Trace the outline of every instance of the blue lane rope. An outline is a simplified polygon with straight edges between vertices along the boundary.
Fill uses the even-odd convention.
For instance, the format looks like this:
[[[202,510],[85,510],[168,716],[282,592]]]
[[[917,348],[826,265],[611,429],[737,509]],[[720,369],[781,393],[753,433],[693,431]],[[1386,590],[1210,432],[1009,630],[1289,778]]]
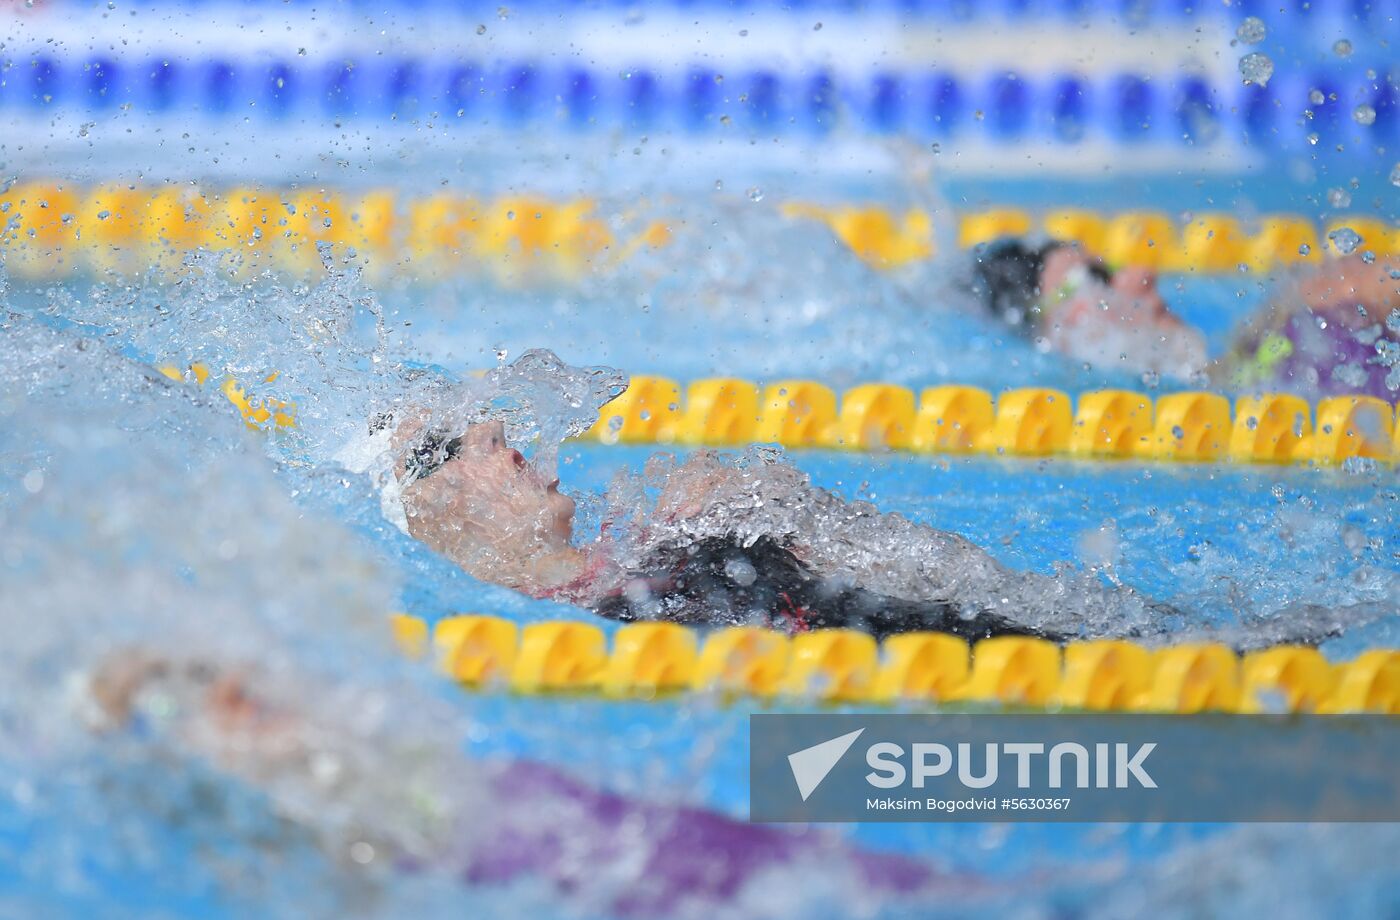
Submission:
[[[436,116],[441,123],[555,124],[580,130],[623,127],[639,130],[678,129],[701,132],[732,128],[756,134],[853,131],[935,138],[979,137],[1007,143],[1043,139],[1072,144],[1095,139],[1124,143],[1205,145],[1219,141],[1243,142],[1265,149],[1339,144],[1368,153],[1391,143],[1400,131],[1400,68],[1281,75],[1265,87],[1215,83],[1199,74],[1160,78],[1130,73],[1092,77],[1072,73],[1035,77],[1004,71],[980,75],[880,71],[858,78],[842,78],[823,69],[788,74],[762,68],[724,75],[701,64],[665,72],[636,68],[620,72],[540,62],[400,59],[311,63],[271,58],[185,60],[175,56],[139,60],[42,54],[13,65],[0,90],[0,106],[13,110],[78,109],[103,113],[122,105],[144,113],[198,112],[218,118],[250,116],[261,119],[409,119]],[[1352,113],[1362,103],[1375,110],[1374,123],[1361,125]]]

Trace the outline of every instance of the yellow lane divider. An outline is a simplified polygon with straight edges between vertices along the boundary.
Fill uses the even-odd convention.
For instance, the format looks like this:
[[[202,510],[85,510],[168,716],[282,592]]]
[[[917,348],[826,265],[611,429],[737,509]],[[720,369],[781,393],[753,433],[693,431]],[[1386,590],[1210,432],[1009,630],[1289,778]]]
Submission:
[[[1167,272],[1223,273],[1237,271],[1242,266],[1257,271],[1320,260],[1327,251],[1337,252],[1329,234],[1348,227],[1363,239],[1360,250],[1368,250],[1380,257],[1400,255],[1400,229],[1376,217],[1361,215],[1337,218],[1320,227],[1305,217],[1289,214],[1265,215],[1249,221],[1227,214],[1205,213],[1179,218],[1160,211],[1129,211],[1108,215],[1080,209],[1056,209],[1037,215],[1022,209],[1001,208],[963,214],[957,222],[957,243],[965,249],[1000,238],[1039,232],[1056,239],[1075,241],[1104,257],[1113,266],[1132,264]],[[864,262],[879,268],[895,268],[930,258],[936,252],[932,218],[926,211],[917,208],[902,210],[873,205],[827,206],[796,202],[782,206],[788,216],[821,221]]]
[[[784,381],[764,387],[734,378],[699,380],[685,388],[666,378],[635,375],[627,392],[601,409],[599,420],[584,437],[615,443],[740,446],[752,443],[777,443],[787,447],[1037,456],[1060,455],[1083,459],[1147,459],[1160,461],[1337,464],[1354,457],[1386,461],[1400,458],[1400,425],[1390,404],[1370,396],[1332,397],[1311,406],[1299,397],[1281,393],[1239,398],[1232,412],[1227,398],[1211,393],[1176,393],[1155,399],[1130,391],[1107,390],[1081,394],[1074,408],[1068,394],[1040,387],[1005,391],[995,400],[987,390],[949,384],[925,389],[917,400],[911,389],[885,384],[864,384],[847,391],[839,400],[833,390],[813,381]],[[231,375],[218,380],[219,389],[253,428],[295,428],[295,404],[254,394]],[[204,385],[212,377],[208,366],[196,362],[183,372],[171,364],[158,368],[171,379]],[[271,384],[279,376],[273,372],[262,381]]]
[[[0,193],[0,248],[10,272],[20,277],[52,277],[79,270],[142,273],[151,268],[178,269],[185,253],[197,249],[238,254],[238,268],[245,273],[271,269],[303,277],[323,270],[318,244],[332,244],[337,258],[352,258],[379,275],[407,270],[423,278],[474,270],[487,271],[505,280],[570,278],[625,260],[642,248],[666,246],[671,236],[665,222],[633,220],[626,214],[601,217],[591,199],[552,201],[536,196],[508,196],[485,201],[449,193],[407,198],[389,190],[350,192],[326,189],[285,189],[248,186],[214,190],[190,186],[147,188],[112,186],[84,187],[52,182],[18,182]],[[637,225],[625,233],[614,230],[614,224]]]
[[[133,272],[178,268],[184,252],[195,249],[238,253],[244,272],[269,268],[303,276],[321,271],[318,243],[334,244],[341,259],[354,255],[372,274],[408,271],[422,278],[477,270],[508,280],[569,279],[623,262],[641,250],[665,247],[673,236],[667,220],[642,218],[643,202],[632,213],[600,214],[594,200],[521,195],[484,199],[450,193],[412,196],[385,189],[362,191],[248,186],[217,189],[187,186],[78,185],[54,181],[25,181],[0,190],[0,249],[12,274],[21,277],[53,277],[77,270]],[[1214,213],[1179,217],[1155,210],[1105,214],[1071,208],[1035,214],[1025,210],[1000,208],[967,213],[958,218],[957,243],[966,248],[1003,236],[1037,232],[1080,242],[1116,265],[1134,263],[1166,271],[1227,272],[1242,266],[1257,270],[1320,260],[1331,244],[1328,234],[1346,226],[1362,238],[1361,248],[1382,256],[1400,255],[1400,229],[1369,215],[1335,218],[1323,227],[1298,215],[1276,214],[1250,220]],[[793,201],[780,206],[791,219],[819,221],[866,263],[885,270],[927,260],[935,255],[934,215],[922,209],[862,204],[826,205]]]
[[[685,387],[667,378],[635,375],[627,392],[604,407],[587,437],[611,443],[735,446],[751,443],[776,443],[791,448],[832,448],[1032,456],[1062,455],[1086,459],[1149,459],[1158,461],[1337,464],[1351,458],[1400,459],[1400,432],[1391,403],[1365,395],[1331,397],[1312,404],[1288,393],[1240,397],[1233,406],[1225,396],[1206,392],[1185,392],[1156,397],[1123,390],[1093,391],[1074,399],[1059,390],[1035,387],[1009,390],[997,396],[975,386],[945,385],[926,388],[917,396],[908,388],[876,382],[857,386],[840,395],[814,380],[786,380],[762,386],[736,378],[699,379]]]
[[[610,648],[601,628],[585,622],[553,621],[522,625],[493,616],[463,615],[440,619],[432,628],[419,617],[395,613],[391,624],[397,643],[410,656],[429,657],[448,676],[468,688],[503,689],[522,694],[598,694],[613,698],[649,698],[688,693],[839,703],[904,704],[985,704],[1034,708],[1160,712],[1364,712],[1400,715],[1400,650],[1369,650],[1350,662],[1333,666],[1313,648],[1282,646],[1238,656],[1222,644],[1189,644],[1153,650],[1123,640],[1093,640],[1059,646],[1040,639],[1001,637],[968,644],[958,637],[934,633],[908,633],[890,637],[881,645],[866,633],[842,629],[819,630],[792,635],[757,627],[728,627],[705,634],[671,622],[628,623],[617,630]]]

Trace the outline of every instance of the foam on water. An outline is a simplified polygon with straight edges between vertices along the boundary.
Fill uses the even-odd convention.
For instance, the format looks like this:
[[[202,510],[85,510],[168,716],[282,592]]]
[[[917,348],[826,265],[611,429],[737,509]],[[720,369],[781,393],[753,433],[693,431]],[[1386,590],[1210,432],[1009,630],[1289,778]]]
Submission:
[[[1141,575],[1165,571],[1166,553],[1189,508],[1140,510],[1142,489],[1103,493],[1100,516],[1116,505],[1126,534],[1094,532],[1094,540],[1111,546],[1080,546],[1077,560],[1057,561],[1048,575],[1033,554],[1004,552],[1007,526],[1052,534],[1083,513],[1070,508],[1080,494],[1045,491],[1043,474],[1031,474],[1050,506],[1032,508],[1021,482],[1006,482],[1001,496],[963,480],[977,475],[976,467],[947,478],[941,494],[905,494],[910,485],[893,481],[879,487],[889,504],[913,516],[885,511],[842,488],[840,495],[819,487],[771,448],[755,448],[735,456],[700,452],[683,463],[666,453],[652,459],[641,474],[622,470],[609,487],[611,509],[604,514],[626,571],[642,571],[659,550],[723,535],[746,547],[764,536],[791,543],[813,570],[834,581],[855,584],[891,598],[951,604],[969,616],[990,610],[1017,624],[1057,634],[1087,638],[1135,636],[1152,645],[1193,636],[1247,647],[1336,636],[1377,621],[1394,622],[1400,579],[1393,570],[1370,562],[1385,544],[1392,493],[1381,490],[1342,508],[1357,524],[1338,523],[1336,503],[1276,488],[1275,508],[1258,513],[1259,540],[1192,546],[1178,582],[1165,584],[1157,577],[1142,592],[1131,587]],[[1303,547],[1314,559],[1315,573],[1302,584],[1280,557]],[[972,541],[960,536],[959,508],[967,504],[979,523]],[[678,496],[694,505],[682,517],[675,514]],[[887,477],[908,464],[902,461],[881,471]],[[1118,474],[1101,488],[1126,485]],[[1120,552],[1130,555],[1130,565],[1114,564]],[[920,474],[916,488],[927,488],[928,477]]]

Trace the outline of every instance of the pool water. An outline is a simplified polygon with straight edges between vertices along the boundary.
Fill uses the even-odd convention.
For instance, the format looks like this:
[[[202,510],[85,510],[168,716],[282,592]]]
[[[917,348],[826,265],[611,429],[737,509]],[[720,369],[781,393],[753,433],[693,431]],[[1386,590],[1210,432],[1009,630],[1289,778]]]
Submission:
[[[139,522],[144,537],[112,559],[99,530],[70,529],[68,556],[40,558],[25,540],[8,555],[19,572],[80,561],[97,570],[120,563],[125,578],[169,565],[192,599],[221,584],[279,630],[290,629],[295,656],[353,682],[370,679],[451,712],[460,748],[472,760],[514,755],[553,764],[629,795],[703,805],[741,816],[746,808],[747,703],[721,707],[701,699],[632,703],[469,695],[415,671],[405,685],[390,651],[317,649],[336,627],[344,599],[372,585],[355,606],[410,610],[431,620],[458,611],[488,612],[524,621],[593,615],[480,583],[383,522],[369,486],[313,459],[354,424],[351,412],[376,391],[374,361],[353,336],[307,353],[305,320],[336,317],[336,296],[363,309],[371,292],[344,278],[312,291],[226,285],[208,279],[193,298],[146,289],[141,296],[166,307],[159,317],[131,323],[123,289],[16,290],[11,301],[31,403],[13,403],[7,461],[19,482],[38,457],[51,457],[42,487],[5,492],[10,515],[49,499],[76,513],[92,497]],[[1335,469],[1168,465],[794,451],[788,457],[820,486],[968,536],[1008,564],[1045,572],[1064,562],[1114,578],[1220,625],[1302,602],[1353,612],[1357,624],[1323,649],[1338,660],[1396,642],[1395,487],[1391,468],[1366,463]],[[215,913],[323,911],[358,885],[372,885],[377,911],[536,904],[542,916],[577,910],[538,885],[466,893],[452,884],[357,880],[280,823],[268,801],[194,767],[180,768],[180,787],[152,789],[147,779],[88,750],[41,783],[27,755],[8,761],[23,806],[9,811],[7,840],[31,856],[12,865],[15,904],[75,915],[96,900],[130,916],[161,908]],[[587,306],[556,309],[547,295],[519,291],[466,294],[459,288],[390,292],[380,320],[386,326],[422,315],[391,348],[451,368],[469,368],[526,340],[629,365],[661,360],[676,337],[711,343],[664,367],[680,378],[735,372],[760,379],[798,371],[821,380],[1014,384],[994,346],[964,347],[992,334],[978,319],[951,310],[912,324],[924,308],[890,296],[887,314],[868,310],[866,343],[888,335],[893,357],[838,349],[842,316],[790,317],[792,349],[754,349],[740,309],[720,306],[718,322],[698,319],[681,308],[638,313],[645,334],[607,336]],[[1006,879],[1000,898],[1048,912],[1094,913],[1158,890],[1166,892],[1216,847],[1265,848],[1309,874],[1314,845],[1356,855],[1349,871],[1308,891],[1321,904],[1342,896],[1377,904],[1394,894],[1393,873],[1367,865],[1363,855],[1391,840],[1378,830],[1343,839],[1320,827],[1278,840],[1267,830],[1198,826],[870,825],[840,831],[863,846],[925,857],[956,871]],[[245,368],[284,367],[286,388],[299,388],[304,439],[240,431],[229,406],[190,385],[131,392],[139,367],[182,349],[206,360]],[[597,511],[588,499],[621,471],[641,467],[649,448],[567,443],[559,463],[565,488],[581,497],[585,533]],[[265,611],[266,604],[318,565],[288,553],[291,521],[305,516],[336,533],[355,580],[318,581]],[[118,852],[85,852],[83,800],[60,803],[64,788],[85,787],[95,775],[124,794],[104,797],[102,807],[134,841]],[[235,514],[221,528],[232,535],[208,554],[162,562],[173,548],[159,535]],[[1066,387],[1109,385],[1117,378],[1024,350],[1027,380],[1057,379]],[[14,603],[72,608],[48,639],[66,643],[89,601],[49,597],[23,575],[9,584]],[[138,612],[119,634],[136,637],[199,612],[144,586],[159,615]],[[153,522],[121,501],[133,481],[143,503],[215,503],[188,518],[171,508]],[[227,444],[239,444],[234,463],[200,487],[177,471],[214,463]],[[224,882],[219,860],[260,877],[264,887],[235,891]],[[1233,307],[1230,281],[1192,279],[1185,286]],[[280,881],[292,868],[325,884],[293,896]],[[225,819],[195,816],[208,783],[217,789]],[[106,341],[75,364],[58,357],[94,333]],[[76,437],[105,448],[68,458],[70,480],[61,469]],[[26,539],[44,541],[51,525],[36,509]],[[960,355],[942,371],[919,358],[940,350]],[[886,282],[855,264],[848,270],[878,292]],[[247,540],[270,540],[259,559],[248,559]],[[260,835],[278,841],[274,855],[260,855]],[[315,612],[296,627],[278,620]],[[230,298],[241,299],[229,331]],[[73,880],[48,887],[60,870]],[[1226,898],[1207,885],[1201,898]],[[244,465],[259,475],[242,484]]]
[[[427,860],[364,858],[363,839],[417,840],[422,814],[465,814],[465,837],[493,841],[511,821],[564,821],[525,795],[481,801],[485,766],[527,759],[632,800],[747,815],[749,714],[803,706],[690,695],[639,702],[464,690],[392,646],[387,617],[404,610],[431,622],[459,612],[618,626],[585,610],[483,583],[385,521],[374,487],[333,459],[376,410],[545,347],[567,362],[677,379],[814,380],[839,391],[864,383],[1167,393],[1229,386],[1069,362],[989,321],[965,292],[968,257],[950,244],[958,215],[991,208],[1154,210],[1183,225],[1195,214],[1297,214],[1320,225],[1354,215],[1396,224],[1394,20],[1375,3],[1269,15],[1275,86],[1240,88],[1234,12],[1156,9],[1150,31],[1117,5],[1090,31],[1087,4],[993,4],[995,13],[940,5],[702,5],[652,11],[605,4],[379,11],[353,2],[272,12],[144,2],[87,9],[29,3],[6,23],[10,75],[0,89],[6,177],[72,185],[243,187],[590,201],[612,229],[662,221],[671,242],[568,273],[535,273],[508,253],[494,269],[433,278],[413,258],[306,279],[238,275],[210,254],[191,253],[184,273],[129,276],[62,271],[41,282],[17,268],[0,282],[0,917],[614,916],[607,875],[644,864],[648,838],[623,827],[617,866],[580,865],[566,886],[536,877],[473,886]],[[1400,487],[1394,465],[1366,461],[1316,468],[793,450],[782,454],[817,486],[968,538],[1011,567],[1121,583],[1186,612],[1168,638],[1243,627],[1266,633],[1284,612],[1312,605],[1340,628],[1320,649],[1333,662],[1400,644]],[[1400,915],[1396,826],[928,823],[813,828],[851,847],[915,858],[950,874],[953,885],[914,902],[873,896],[824,862],[780,868],[737,896],[693,912],[706,917],[963,916],[995,910],[1016,917]],[[109,732],[84,688],[115,659],[141,653],[231,663],[330,736],[328,760],[299,780],[250,779],[179,732],[180,710]],[[868,267],[818,222],[784,215],[791,202],[929,208],[940,245],[934,258],[885,273]],[[1289,282],[1285,271],[1165,274],[1160,287],[1220,358],[1238,329]],[[599,533],[607,488],[660,449],[573,439],[559,448],[561,487],[578,501],[581,538]],[[463,46],[496,61],[480,94],[452,107],[409,106],[402,60],[422,55],[434,80]],[[297,426],[250,428],[217,389],[221,374],[296,408]],[[793,64],[810,47],[824,48],[846,93],[836,105],[793,106],[811,73]],[[1189,57],[1220,135],[1182,130],[1179,71]],[[657,61],[657,47],[617,45],[633,35],[674,27],[707,47],[693,62]],[[915,102],[929,47],[955,63],[966,95]],[[1093,97],[1088,136],[1072,137],[1051,105],[1071,77]],[[700,73],[714,112],[671,111],[685,67]],[[1067,42],[1068,63],[1025,41],[1024,15]],[[770,87],[799,121],[770,121],[760,89]],[[987,69],[988,55],[1024,62],[1024,84]],[[214,370],[213,383],[168,379],[196,362]],[[549,66],[528,63],[559,41],[575,43]],[[763,51],[781,29],[797,30],[780,55]],[[1372,133],[1348,112],[1374,101]],[[546,84],[572,66],[572,91]]]

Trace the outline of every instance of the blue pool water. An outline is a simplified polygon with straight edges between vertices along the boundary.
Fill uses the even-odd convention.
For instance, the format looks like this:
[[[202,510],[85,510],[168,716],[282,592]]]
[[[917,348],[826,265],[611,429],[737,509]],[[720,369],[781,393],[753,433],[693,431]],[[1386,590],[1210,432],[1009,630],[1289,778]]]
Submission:
[[[674,378],[813,379],[839,391],[864,382],[1164,392],[1228,388],[1219,380],[1172,380],[1062,359],[988,321],[962,290],[968,261],[946,244],[960,215],[991,208],[1155,210],[1180,226],[1199,214],[1296,214],[1320,225],[1349,216],[1398,220],[1396,15],[1381,1],[1319,0],[1282,9],[1158,2],[520,4],[507,8],[431,3],[387,10],[358,2],[235,6],[139,1],[84,5],[51,1],[4,11],[0,178],[70,185],[240,187],[506,198],[588,199],[615,230],[663,220],[672,244],[562,276],[521,269],[432,279],[411,259],[309,282],[231,276],[205,255],[182,277],[0,276],[0,917],[613,916],[607,881],[642,864],[649,837],[612,828],[618,858],[577,866],[567,885],[536,877],[472,885],[426,858],[365,858],[359,843],[431,839],[440,808],[459,838],[495,843],[514,822],[568,822],[557,800],[490,791],[486,768],[527,759],[629,800],[747,815],[749,714],[806,706],[685,696],[642,702],[465,691],[392,648],[387,614],[489,613],[524,623],[567,618],[617,628],[588,611],[482,582],[386,522],[374,487],[333,459],[382,404],[415,396],[420,372],[456,381],[540,347],[569,362]],[[971,539],[1009,567],[1119,582],[1187,613],[1168,636],[1271,622],[1281,611],[1316,604],[1344,627],[1320,648],[1334,662],[1400,643],[1400,483],[1395,466],[1358,461],[1330,469],[798,451],[784,455],[818,487]],[[827,861],[781,869],[699,917],[918,917],[996,912],[1015,917],[1400,916],[1400,831],[1392,826],[927,824],[817,827],[851,847],[916,858],[968,883],[912,903],[874,898]],[[263,775],[181,722],[179,700],[111,731],[87,688],[116,663],[144,654],[229,667],[296,715],[316,756],[303,769]],[[874,272],[816,223],[782,216],[789,201],[932,208],[942,249],[928,264]],[[1161,290],[1217,358],[1288,277],[1245,270],[1165,275]],[[610,483],[642,469],[653,449],[566,441],[558,459],[563,489],[579,501],[582,537],[598,532]],[[213,385],[169,381],[152,369],[200,361],[298,409],[295,430],[249,430]],[[1244,85],[1238,59],[1249,48],[1272,56],[1270,85]],[[1268,37],[1243,47],[1234,31],[1247,13],[1266,20]]]
[[[62,456],[76,437],[107,448],[52,464],[37,495],[8,489],[0,506],[20,514],[33,500],[75,503],[97,481],[100,501],[141,522],[148,502],[175,503],[114,560],[89,528],[71,530],[71,558],[97,568],[119,563],[122,580],[173,565],[171,592],[223,585],[255,610],[316,567],[291,555],[283,529],[304,516],[331,529],[348,562],[331,570],[377,573],[307,588],[265,617],[312,661],[356,682],[348,663],[452,714],[442,740],[472,760],[527,756],[628,795],[697,804],[742,817],[746,806],[747,704],[720,706],[701,700],[619,703],[466,694],[418,672],[405,679],[389,651],[337,653],[337,605],[372,584],[358,606],[410,610],[430,620],[464,610],[529,620],[593,615],[481,583],[385,523],[368,485],[314,459],[357,423],[354,413],[376,390],[374,362],[347,342],[306,350],[309,317],[336,318],[337,292],[374,297],[367,288],[239,289],[206,282],[192,297],[146,289],[136,300],[164,305],[149,321],[131,322],[131,292],[71,284],[62,289],[17,287],[10,295],[34,404],[8,403],[16,422],[5,457],[17,483],[40,456]],[[1330,470],[996,459],[812,451],[788,456],[815,484],[970,538],[1010,565],[1049,573],[1061,562],[1098,571],[1219,625],[1304,602],[1369,613],[1323,650],[1338,660],[1397,641],[1395,479],[1390,467],[1362,464]],[[640,306],[634,279],[602,279],[593,291],[494,289],[480,281],[440,287],[389,287],[382,295],[393,351],[460,373],[531,346],[558,347],[565,356],[691,379],[722,374],[764,379],[803,375],[839,386],[875,379],[915,386],[950,380],[998,388],[1037,381],[1076,390],[1146,382],[1041,355],[955,306],[924,304],[898,281],[873,274],[812,228],[761,216],[753,222],[779,234],[750,252],[731,239],[704,285],[687,272],[669,272]],[[191,766],[179,767],[180,786],[155,792],[141,776],[90,753],[64,763],[51,782],[28,779],[23,756],[7,764],[20,795],[5,821],[7,846],[36,855],[12,864],[14,903],[76,914],[97,901],[131,916],[157,909],[222,913],[324,910],[321,894],[289,897],[277,881],[294,865],[340,896],[357,885],[296,834],[279,843],[275,859],[258,855],[258,835],[285,836],[270,801]],[[850,840],[872,848],[921,856],[957,871],[1006,879],[1004,898],[1047,912],[1089,913],[1141,882],[1209,857],[1213,846],[1283,851],[1279,859],[1308,863],[1311,830],[1280,844],[1261,830],[1197,826],[871,825],[842,829]],[[285,371],[283,394],[297,396],[307,440],[240,432],[228,405],[183,385],[156,399],[128,382],[138,368],[181,351],[220,365]],[[1258,286],[1228,278],[1169,280],[1181,310],[1206,328],[1217,353],[1230,326],[1259,302]],[[379,880],[383,908],[540,903],[543,915],[573,910],[537,888],[473,891],[426,881],[406,887]],[[588,501],[622,471],[640,469],[651,449],[571,443],[559,458],[564,488],[583,499],[585,530],[592,519]],[[85,852],[83,798],[61,806],[52,798],[93,772],[126,793],[101,800],[131,841],[114,852]],[[1320,896],[1386,903],[1394,876],[1358,862],[1352,874],[1324,885]],[[158,534],[212,521],[233,535],[210,552],[173,558]],[[235,443],[239,460],[196,495],[160,470],[198,469]],[[225,885],[212,851],[227,845],[229,864],[263,876],[268,889],[236,893]],[[75,337],[96,335],[126,357],[67,365]],[[9,553],[19,567],[67,565],[22,542]],[[200,789],[213,782],[232,828],[201,812]],[[13,582],[14,604],[73,603]],[[739,295],[769,298],[789,284],[798,289],[754,317]],[[827,263],[809,279],[799,257],[805,245]],[[280,465],[248,485],[236,467],[263,468],[268,456]],[[1324,844],[1364,854],[1389,838]],[[164,621],[133,613],[128,640]],[[120,509],[129,480],[136,484],[143,510]],[[151,604],[199,616],[158,590]],[[29,540],[44,540],[50,526],[37,510]],[[269,540],[261,561],[246,559],[248,541]],[[55,430],[35,429],[34,417],[59,412]],[[270,524],[239,521],[265,504]],[[732,279],[734,294],[695,301]],[[152,439],[189,440],[189,455]],[[59,870],[73,881],[48,887]]]
[[[191,289],[13,285],[19,372],[31,399],[5,404],[14,422],[4,457],[15,482],[44,467],[41,489],[6,489],[0,508],[32,523],[12,532],[10,603],[68,610],[69,620],[46,637],[63,647],[91,600],[57,595],[32,573],[90,566],[96,579],[117,579],[156,613],[116,604],[133,621],[115,634],[130,642],[169,621],[195,636],[282,635],[295,659],[443,713],[439,742],[473,761],[526,756],[632,797],[700,805],[741,817],[746,809],[747,719],[757,705],[685,700],[631,703],[466,694],[396,660],[386,648],[341,650],[340,610],[348,603],[373,620],[396,608],[432,619],[467,610],[527,621],[594,615],[481,583],[385,523],[369,485],[319,460],[357,426],[382,385],[364,346],[365,306],[382,300],[390,357],[435,364],[455,376],[540,345],[571,359],[675,376],[809,377],[840,387],[872,379],[914,386],[949,381],[999,388],[1034,383],[1080,390],[1118,385],[1167,390],[1180,385],[1074,365],[1011,339],[958,304],[958,292],[931,270],[911,280],[873,274],[815,227],[723,202],[710,219],[726,222],[680,244],[696,265],[640,264],[635,275],[589,279],[579,289],[494,287],[480,279],[436,286],[386,284],[381,294],[343,278],[320,288],[240,287],[206,278]],[[1220,626],[1306,602],[1355,612],[1355,625],[1323,650],[1342,661],[1369,647],[1396,645],[1396,481],[1391,467],[1363,464],[1328,470],[997,459],[810,451],[788,456],[817,485],[968,537],[1009,565],[1049,573],[1060,563],[1098,571]],[[279,821],[279,805],[197,763],[178,766],[174,786],[152,787],[138,760],[113,763],[69,737],[78,748],[44,781],[31,776],[33,752],[7,759],[13,799],[3,822],[15,905],[75,916],[98,903],[118,914],[323,912],[368,884],[378,912],[539,905],[541,915],[571,916],[578,907],[535,885],[465,891],[447,881],[360,880]],[[1309,829],[1279,841],[1269,829],[1192,826],[1019,825],[858,825],[838,832],[862,846],[926,858],[957,872],[1003,880],[998,898],[1041,915],[1093,913],[1176,890],[1215,849],[1271,854],[1303,875],[1314,903],[1386,904],[1395,894],[1394,873],[1365,861],[1392,837]],[[242,432],[226,403],[189,384],[152,394],[134,383],[140,366],[187,355],[253,375],[282,370],[276,395],[297,400],[303,432],[292,436]],[[1263,295],[1256,279],[1173,277],[1164,284],[1183,314],[1206,329],[1215,354]],[[622,471],[640,469],[651,449],[569,443],[559,459],[564,488],[582,499],[585,533],[597,516],[589,500]],[[112,548],[83,519],[91,499],[135,528]],[[293,547],[331,532],[329,581]],[[88,807],[132,838],[110,851],[82,843],[102,821]],[[1313,849],[1323,845],[1350,868],[1337,877],[1317,881]],[[177,550],[160,535],[212,527],[228,535]],[[263,881],[248,891],[229,887],[221,861]],[[121,794],[63,800],[96,778]],[[291,871],[324,881],[292,896],[282,883]],[[1231,904],[1228,889],[1201,882],[1203,904]],[[73,529],[52,531],[48,501],[72,517]],[[199,612],[206,591],[229,591],[230,603]],[[79,360],[71,351],[83,335],[102,343]],[[210,467],[215,475],[200,486],[183,479]],[[65,533],[66,555],[43,550]],[[316,332],[319,323],[341,330],[333,341]],[[68,456],[81,441],[104,448]],[[211,783],[219,805],[201,805]]]

